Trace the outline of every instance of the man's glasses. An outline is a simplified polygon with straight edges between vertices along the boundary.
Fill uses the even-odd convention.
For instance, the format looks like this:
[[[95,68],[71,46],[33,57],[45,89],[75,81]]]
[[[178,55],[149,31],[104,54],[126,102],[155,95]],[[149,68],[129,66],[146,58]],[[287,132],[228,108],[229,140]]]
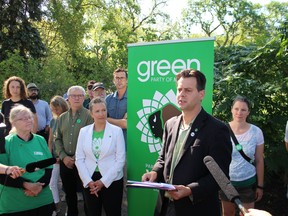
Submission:
[[[79,98],[81,99],[85,96],[81,94],[79,95],[72,94],[68,96],[74,99]]]
[[[89,90],[91,90],[93,87],[93,85],[88,85],[87,88]]]
[[[122,81],[126,79],[126,77],[114,77],[114,80],[120,81],[118,80]]]
[[[17,119],[14,121],[26,121],[33,120],[33,117],[25,117]]]

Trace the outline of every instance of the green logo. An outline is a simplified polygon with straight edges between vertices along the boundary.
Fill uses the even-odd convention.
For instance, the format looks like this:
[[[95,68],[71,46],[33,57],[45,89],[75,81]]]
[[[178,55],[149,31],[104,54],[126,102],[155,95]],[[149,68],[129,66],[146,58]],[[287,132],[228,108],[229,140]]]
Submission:
[[[150,153],[156,152],[160,153],[162,146],[163,127],[166,121],[172,117],[180,114],[181,113],[177,107],[176,96],[173,90],[171,88],[166,94],[162,94],[162,93],[156,90],[154,94],[153,99],[143,99],[142,102],[143,108],[137,112],[139,118],[139,122],[135,127],[142,132],[141,137],[141,142],[147,143]]]

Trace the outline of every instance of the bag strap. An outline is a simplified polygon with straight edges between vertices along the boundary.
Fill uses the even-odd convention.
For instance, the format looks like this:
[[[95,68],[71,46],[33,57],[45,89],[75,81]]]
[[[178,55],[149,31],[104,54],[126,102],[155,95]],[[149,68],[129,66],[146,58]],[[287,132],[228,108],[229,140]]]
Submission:
[[[254,161],[255,160],[253,160],[244,153],[242,145],[240,144],[239,143],[234,133],[229,124],[228,122],[227,126],[229,130],[230,134],[231,137],[236,147],[236,148],[241,155],[246,161],[255,166]]]

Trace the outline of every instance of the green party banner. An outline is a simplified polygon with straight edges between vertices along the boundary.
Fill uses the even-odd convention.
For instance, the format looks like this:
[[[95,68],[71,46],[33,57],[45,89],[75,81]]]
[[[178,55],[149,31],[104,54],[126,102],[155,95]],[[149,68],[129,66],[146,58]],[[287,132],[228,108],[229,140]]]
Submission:
[[[141,181],[141,176],[146,172],[151,170],[159,154],[162,147],[163,124],[170,118],[181,113],[176,102],[176,74],[182,70],[191,68],[199,70],[204,73],[207,79],[206,88],[206,94],[202,104],[204,108],[207,112],[212,112],[213,69],[214,59],[214,38],[204,38],[206,39],[182,40],[146,43],[128,44],[128,104],[127,149],[127,176],[128,180]],[[158,192],[156,189],[128,188],[128,216],[153,216]]]

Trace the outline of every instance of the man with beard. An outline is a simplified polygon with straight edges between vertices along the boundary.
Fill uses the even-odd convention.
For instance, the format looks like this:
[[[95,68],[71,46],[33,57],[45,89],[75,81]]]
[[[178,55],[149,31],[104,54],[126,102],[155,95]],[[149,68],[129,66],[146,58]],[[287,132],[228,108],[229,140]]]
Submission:
[[[83,106],[87,109],[89,110],[89,105],[90,101],[94,98],[93,91],[93,85],[97,82],[93,80],[89,80],[91,81],[88,81],[87,86],[87,92],[88,98],[85,99],[83,103]]]
[[[36,109],[36,113],[38,118],[38,125],[37,134],[42,136],[45,138],[46,142],[48,142],[49,134],[49,128],[50,122],[52,119],[52,114],[49,105],[46,101],[40,99],[38,87],[33,83],[29,83],[27,86],[28,93],[28,97],[33,103]]]

